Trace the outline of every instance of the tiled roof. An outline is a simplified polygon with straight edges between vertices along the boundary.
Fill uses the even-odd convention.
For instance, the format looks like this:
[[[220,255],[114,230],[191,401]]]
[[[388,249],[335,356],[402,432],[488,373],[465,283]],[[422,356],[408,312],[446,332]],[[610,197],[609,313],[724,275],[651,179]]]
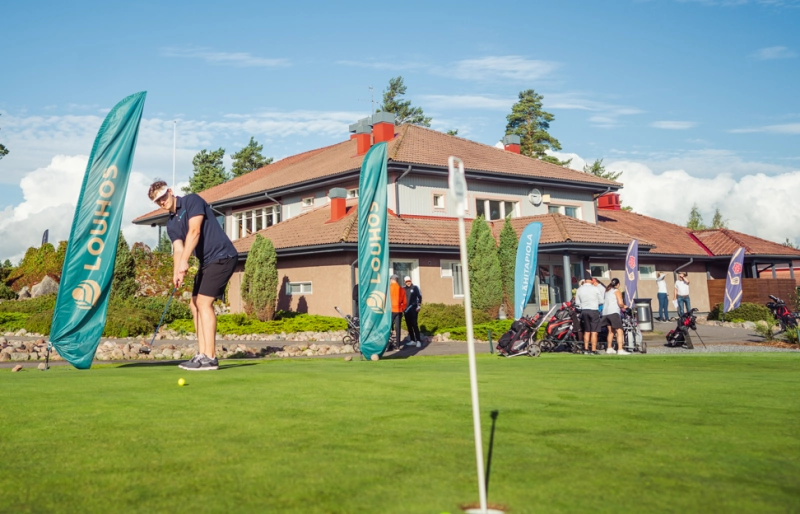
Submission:
[[[654,218],[628,211],[598,210],[598,226],[618,231],[639,239],[646,239],[655,245],[648,253],[653,254],[700,256],[707,257],[710,255],[699,244],[694,241],[688,228],[677,225]]]
[[[709,229],[711,230],[694,231],[693,234],[707,247],[716,255],[731,255],[740,247],[745,247],[746,254],[755,255],[785,255],[800,259],[800,251],[780,244],[738,232],[727,229]]]
[[[610,186],[619,187],[619,183],[490,146],[414,125],[403,125],[396,128],[395,136],[388,144],[388,157],[390,161],[440,167],[447,167],[448,156],[457,155],[464,161],[466,170],[490,172],[510,176],[560,180],[595,185],[600,189]],[[329,177],[361,169],[363,156],[357,155],[356,140],[352,139],[336,144],[289,157],[200,193],[203,198],[210,203],[241,197],[264,191],[269,191],[316,179]],[[152,217],[166,214],[159,209],[137,218],[134,222],[144,222]]]
[[[356,201],[350,200],[348,204],[347,213],[343,218],[334,222],[329,222],[330,206],[323,206],[289,219],[259,232],[262,236],[270,238],[277,249],[282,249],[341,243],[358,243],[358,227]],[[558,214],[548,214],[512,219],[512,225],[519,236],[531,221],[543,222],[543,231],[540,244],[551,244],[568,242],[577,243],[627,245],[631,239],[628,235]],[[457,219],[407,216],[400,218],[390,213],[388,220],[389,244],[428,246],[450,246],[455,247],[459,245]],[[255,233],[233,242],[239,253],[247,252],[255,239]],[[504,222],[491,222],[493,236],[498,239]],[[640,240],[640,245],[647,246],[649,242]],[[467,234],[472,226],[467,221]]]

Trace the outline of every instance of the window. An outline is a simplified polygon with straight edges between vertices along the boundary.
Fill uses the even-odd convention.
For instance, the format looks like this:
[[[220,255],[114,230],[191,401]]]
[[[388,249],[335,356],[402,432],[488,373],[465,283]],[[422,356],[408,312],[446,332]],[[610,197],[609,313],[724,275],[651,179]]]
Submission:
[[[578,219],[582,219],[581,215],[581,211],[580,207],[576,206],[558,205],[548,205],[548,213],[553,214],[560,214]]]
[[[476,210],[478,216],[483,215],[485,219],[490,221],[502,219],[506,217],[517,217],[517,202],[513,201],[508,201],[488,199],[482,199],[478,198],[476,201]]]
[[[464,297],[463,283],[462,266],[460,262],[455,262],[451,264],[452,273],[453,291],[453,297]]]
[[[598,278],[609,278],[608,264],[591,263],[590,268],[591,277]]]
[[[398,260],[390,259],[390,274],[397,274],[399,277],[401,285],[403,285],[403,280],[405,276],[410,276],[414,285],[419,285],[418,260]]]
[[[348,189],[347,192],[347,198],[350,199],[358,198],[359,196],[359,191],[358,187],[353,189]]]
[[[307,197],[302,199],[302,208],[309,208],[314,206],[314,197]]]
[[[281,205],[272,205],[265,208],[256,209],[235,213],[232,216],[233,220],[230,237],[234,240],[245,237],[251,234],[281,222]]]
[[[639,265],[639,277],[644,280],[656,280],[656,271],[654,265]]]
[[[433,194],[433,208],[436,209],[445,209],[445,196],[444,194],[436,193],[438,194]]]
[[[312,282],[290,282],[286,284],[286,295],[311,294],[312,292]]]

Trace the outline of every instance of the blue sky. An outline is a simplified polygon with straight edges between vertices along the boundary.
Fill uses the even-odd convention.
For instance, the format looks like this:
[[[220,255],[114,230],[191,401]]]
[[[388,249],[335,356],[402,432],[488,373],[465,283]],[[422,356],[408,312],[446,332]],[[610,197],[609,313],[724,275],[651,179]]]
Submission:
[[[615,1],[494,3],[459,1],[385,3],[329,2],[197,2],[189,3],[17,2],[5,6],[0,48],[4,48],[0,84],[0,139],[12,152],[0,162],[0,236],[19,238],[21,247],[0,249],[0,258],[17,255],[40,238],[39,228],[52,225],[66,237],[61,218],[78,195],[71,188],[105,112],[127,94],[146,89],[148,96],[131,189],[157,176],[171,178],[172,119],[178,119],[178,182],[189,178],[192,154],[201,149],[223,147],[233,154],[252,136],[265,145],[264,154],[277,158],[347,139],[347,125],[370,113],[370,84],[378,101],[391,76],[403,75],[411,102],[424,108],[438,130],[458,128],[460,136],[494,145],[504,134],[505,117],[520,90],[531,88],[544,95],[545,107],[556,116],[550,130],[576,164],[599,157],[623,172],[623,199],[641,212],[683,223],[694,200],[709,217],[719,207],[734,228],[775,240],[800,239],[800,224],[769,216],[756,221],[739,214],[741,203],[776,205],[774,194],[800,184],[800,103],[796,92],[800,77],[800,0]],[[147,206],[133,199],[125,212],[130,220]]]

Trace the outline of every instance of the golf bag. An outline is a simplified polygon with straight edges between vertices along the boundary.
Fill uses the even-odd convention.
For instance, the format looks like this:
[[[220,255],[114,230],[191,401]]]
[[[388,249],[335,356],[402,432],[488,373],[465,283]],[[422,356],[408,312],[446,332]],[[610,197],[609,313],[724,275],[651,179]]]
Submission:
[[[636,311],[630,308],[625,308],[620,314],[624,339],[623,346],[626,351],[645,353],[647,352],[647,345],[638,326],[638,321]],[[607,343],[608,331],[612,329],[604,323],[598,336],[598,348],[603,349],[607,349]]]
[[[568,351],[575,353],[582,351],[583,347],[581,324],[579,319],[580,309],[574,305],[574,302],[569,301],[563,303],[549,320],[544,337],[540,343],[542,351],[547,351],[551,352],[560,351]]]
[[[538,341],[536,341],[536,334],[539,328],[546,318],[545,313],[539,312],[533,316],[523,316],[519,319],[513,322],[511,328],[500,337],[496,346],[499,355],[507,357],[512,357],[526,354],[533,357],[539,356],[541,350]]]
[[[342,342],[345,345],[352,345],[355,352],[360,352],[360,321],[358,316],[353,316],[344,313],[335,305],[335,309],[348,323],[347,334],[343,337]]]
[[[772,295],[768,296],[774,301],[765,304],[769,308],[773,315],[780,325],[781,332],[785,331],[789,328],[796,328],[798,325],[797,319],[800,314],[791,312],[787,307],[784,301]]]
[[[678,318],[676,328],[672,330],[667,334],[666,339],[667,341],[666,346],[671,347],[683,347],[687,349],[694,349],[689,333],[689,329],[696,331],[696,316],[693,314],[699,310],[696,308],[692,308],[690,312],[686,312]]]

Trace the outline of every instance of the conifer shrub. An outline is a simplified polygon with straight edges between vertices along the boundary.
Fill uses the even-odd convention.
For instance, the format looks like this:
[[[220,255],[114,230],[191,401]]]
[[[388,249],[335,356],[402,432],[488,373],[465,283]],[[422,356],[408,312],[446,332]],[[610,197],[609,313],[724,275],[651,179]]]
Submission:
[[[503,295],[502,303],[509,318],[514,318],[519,316],[514,312],[514,293],[516,262],[516,257],[518,245],[518,238],[516,233],[511,224],[510,217],[506,217],[504,223],[504,225],[499,237],[498,258],[500,266]]]
[[[261,321],[267,321],[272,319],[275,313],[278,294],[277,258],[273,242],[257,234],[255,240],[249,252],[245,266],[242,284],[242,295],[245,305],[245,311],[249,314],[254,315]]]
[[[473,221],[467,243],[469,260],[469,273],[471,298],[473,309],[487,312],[492,318],[496,317],[503,298],[500,262],[498,257],[496,241],[492,235],[491,230],[482,215]]]
[[[136,280],[136,263],[122,232],[120,232],[112,282],[111,294],[111,298],[127,299],[132,298],[136,294],[138,287]]]

